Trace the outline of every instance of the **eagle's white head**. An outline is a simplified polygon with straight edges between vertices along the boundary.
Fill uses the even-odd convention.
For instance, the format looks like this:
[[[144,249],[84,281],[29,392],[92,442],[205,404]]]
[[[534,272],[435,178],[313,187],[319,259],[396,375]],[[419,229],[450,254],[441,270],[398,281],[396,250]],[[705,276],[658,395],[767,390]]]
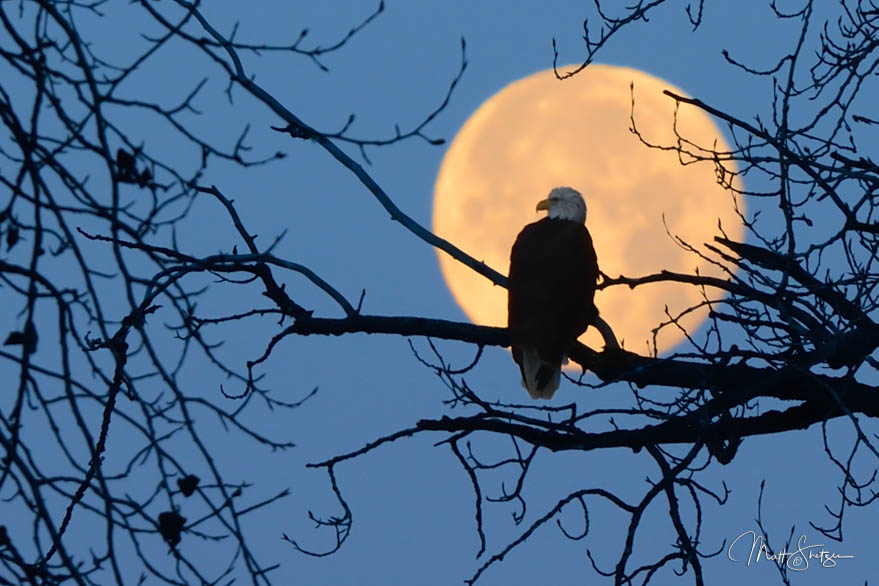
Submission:
[[[585,223],[587,210],[585,202],[581,194],[576,190],[570,187],[557,187],[552,189],[547,199],[542,200],[536,205],[536,210],[546,210],[549,218],[575,221],[579,223]]]

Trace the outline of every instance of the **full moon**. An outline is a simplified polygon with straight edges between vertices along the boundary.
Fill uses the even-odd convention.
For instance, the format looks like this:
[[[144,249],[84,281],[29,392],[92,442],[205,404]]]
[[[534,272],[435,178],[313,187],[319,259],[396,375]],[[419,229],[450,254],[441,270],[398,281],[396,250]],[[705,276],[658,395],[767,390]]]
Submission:
[[[681,166],[677,152],[647,148],[631,130],[632,93],[629,85],[634,84],[635,125],[644,139],[652,144],[675,145],[679,139],[719,151],[730,150],[719,129],[708,115],[693,107],[681,106],[675,119],[675,104],[662,90],[687,95],[668,82],[634,69],[594,64],[569,80],[559,81],[550,69],[511,83],[482,104],[457,133],[443,158],[435,185],[433,231],[504,274],[508,273],[510,248],[523,226],[544,217],[534,207],[555,186],[570,186],[583,193],[588,209],[586,225],[593,238],[600,270],[609,277],[650,275],[662,270],[725,277],[715,266],[684,248],[677,239],[699,248],[719,234],[718,221],[729,238],[741,241],[745,232],[731,193],[718,184],[716,170],[711,161]],[[635,287],[615,286],[596,292],[595,305],[626,348],[641,352],[666,351],[683,341],[684,333],[675,324],[662,328],[654,339],[653,329],[677,314],[704,301],[702,290],[691,285],[665,282]],[[506,291],[438,250],[440,268],[452,295],[472,322],[485,325],[506,326]],[[678,324],[692,334],[704,320],[709,310],[703,305],[684,315]],[[579,341],[598,350],[604,345],[596,329],[590,327]]]

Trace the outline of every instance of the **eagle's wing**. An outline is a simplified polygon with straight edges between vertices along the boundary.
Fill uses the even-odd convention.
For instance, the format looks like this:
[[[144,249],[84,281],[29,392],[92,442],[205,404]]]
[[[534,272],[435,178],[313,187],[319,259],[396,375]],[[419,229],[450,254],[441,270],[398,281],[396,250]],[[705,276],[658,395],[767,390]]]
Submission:
[[[585,331],[597,312],[593,300],[598,273],[597,259],[588,230],[581,224],[568,221],[544,219],[524,227],[512,248],[509,274],[508,325],[514,358],[522,370],[524,383],[530,394],[548,398],[557,388],[562,360],[573,342]]]

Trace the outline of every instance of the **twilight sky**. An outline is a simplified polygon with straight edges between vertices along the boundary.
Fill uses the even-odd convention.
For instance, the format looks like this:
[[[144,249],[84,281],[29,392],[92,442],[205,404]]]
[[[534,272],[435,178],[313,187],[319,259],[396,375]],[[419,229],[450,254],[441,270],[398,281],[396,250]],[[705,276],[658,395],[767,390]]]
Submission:
[[[294,449],[272,453],[229,433],[205,415],[203,425],[216,428],[215,451],[228,476],[252,483],[254,501],[288,487],[292,495],[248,519],[261,561],[281,563],[273,578],[278,584],[460,584],[479,567],[472,490],[467,476],[438,434],[401,440],[337,467],[338,480],[355,520],[348,540],[337,554],[319,559],[302,556],[280,539],[283,532],[313,550],[331,546],[332,535],[313,529],[308,510],[321,517],[339,513],[325,473],[304,466],[350,450],[428,417],[447,415],[447,392],[432,372],[417,361],[403,337],[351,335],[340,338],[287,338],[259,372],[280,397],[293,401],[319,386],[319,394],[296,411],[256,411],[249,415],[268,436],[297,444]],[[321,130],[340,129],[351,112],[357,116],[349,133],[362,138],[385,138],[414,126],[439,104],[460,63],[460,37],[466,37],[468,66],[447,108],[423,130],[428,137],[450,139],[482,102],[511,82],[552,66],[552,38],[558,42],[561,64],[582,59],[582,20],[595,17],[593,4],[576,0],[547,0],[543,2],[388,0],[386,10],[341,50],[323,57],[324,72],[307,59],[284,54],[246,55],[245,66],[265,88],[305,122]],[[203,113],[186,117],[192,127],[229,145],[249,123],[248,143],[258,155],[283,150],[288,157],[263,167],[244,170],[216,164],[202,178],[235,200],[243,220],[265,243],[286,231],[274,254],[312,268],[354,302],[365,288],[364,313],[466,320],[443,282],[434,251],[396,224],[352,175],[312,143],[291,140],[268,129],[279,120],[238,88],[227,100],[225,73],[182,43],[177,51],[166,50],[129,87],[176,102],[205,75],[209,80],[196,104]],[[873,510],[848,512],[844,543],[829,542],[808,523],[830,524],[823,506],[836,500],[839,477],[824,455],[819,428],[745,441],[733,463],[706,476],[717,491],[724,481],[732,493],[724,508],[705,500],[702,552],[716,551],[744,532],[753,530],[760,480],[766,479],[763,519],[778,548],[791,530],[840,554],[855,555],[834,568],[811,567],[793,577],[793,584],[861,583],[875,573]],[[773,19],[766,3],[725,0],[707,4],[702,26],[693,33],[682,3],[672,3],[613,38],[599,55],[599,62],[639,69],[661,78],[708,103],[747,119],[770,115],[771,82],[753,78],[726,64],[720,51],[756,66],[770,66],[795,38],[797,28]],[[602,486],[632,500],[640,496],[658,471],[648,455],[606,451],[601,453],[543,455],[529,476],[527,517],[515,527],[509,504],[484,504],[488,556],[497,552],[563,496],[577,487]],[[603,569],[611,570],[624,540],[623,517],[600,505],[591,511],[592,531],[584,541],[570,542],[551,522],[481,578],[480,584],[600,584],[584,551],[589,548]],[[218,30],[227,34],[237,20],[239,40],[284,43],[308,26],[311,43],[330,44],[370,13],[376,4],[366,0],[333,0],[325,2],[259,3],[245,10],[242,3],[212,3],[204,12]],[[368,171],[403,210],[425,226],[431,224],[433,186],[445,148],[414,139],[369,151]],[[195,199],[187,231],[176,234],[181,249],[204,255],[232,248],[232,226],[218,204],[206,197]],[[491,348],[467,381],[474,389],[492,399],[521,394],[517,370],[506,350]],[[769,562],[748,566],[728,560],[726,549],[703,565],[711,585],[779,583]],[[274,329],[243,323],[218,352],[237,367],[260,355]],[[590,391],[563,382],[557,402],[577,401],[581,408],[630,407],[634,399],[625,385]],[[260,304],[256,286],[207,297],[199,307],[204,316],[230,313]],[[661,507],[648,513],[635,545],[655,554],[674,539]],[[124,29],[85,20],[80,31],[100,45],[135,51],[138,42]],[[303,280],[284,276],[296,300],[323,316],[340,316],[337,308]],[[225,377],[197,360],[183,375],[215,401]],[[439,342],[443,355],[460,368],[472,358],[475,347]],[[168,137],[143,118],[144,140],[153,147]],[[196,160],[197,151],[170,141],[163,147],[179,153],[181,164]],[[113,438],[107,466],[126,452],[123,433]],[[583,523],[576,510],[564,511],[560,519],[575,533]],[[485,486],[499,495],[502,479],[485,476]],[[503,445],[499,437],[475,447],[488,452]],[[113,16],[119,22],[140,12],[132,6]],[[183,547],[215,548],[184,537]],[[419,352],[430,353],[424,339],[411,340]],[[831,428],[847,434],[846,422],[836,421]],[[656,583],[671,584],[675,576],[669,573]],[[361,162],[355,148],[341,145]]]

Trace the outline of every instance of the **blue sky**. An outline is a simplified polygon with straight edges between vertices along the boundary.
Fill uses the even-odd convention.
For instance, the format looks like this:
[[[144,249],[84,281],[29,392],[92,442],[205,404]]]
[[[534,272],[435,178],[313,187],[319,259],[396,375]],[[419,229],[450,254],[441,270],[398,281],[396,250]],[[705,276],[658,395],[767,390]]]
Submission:
[[[338,338],[287,338],[260,371],[280,398],[294,401],[319,386],[319,394],[296,411],[270,411],[257,406],[243,416],[268,436],[297,444],[292,450],[272,452],[224,429],[206,414],[200,416],[228,478],[251,482],[253,502],[288,487],[292,495],[248,520],[260,561],[281,563],[273,578],[280,584],[461,584],[482,562],[474,559],[478,546],[470,481],[446,446],[433,447],[442,434],[401,440],[337,468],[338,479],[355,519],[349,539],[336,555],[319,559],[301,556],[280,539],[283,532],[313,550],[330,546],[332,536],[313,529],[307,511],[323,516],[339,513],[325,473],[304,466],[350,450],[418,421],[448,414],[443,384],[413,357],[403,337],[354,335]],[[460,37],[466,37],[469,65],[447,109],[424,130],[429,136],[449,139],[482,102],[509,83],[552,65],[551,39],[557,39],[562,64],[582,59],[582,19],[595,16],[590,2],[554,0],[539,3],[389,0],[384,13],[340,50],[322,58],[328,73],[306,59],[285,54],[247,55],[244,67],[292,112],[317,129],[340,129],[351,112],[358,115],[350,134],[366,138],[391,136],[396,123],[405,131],[437,106],[460,65]],[[254,155],[284,151],[288,157],[267,166],[244,170],[218,163],[202,179],[235,199],[242,218],[263,244],[286,231],[274,254],[311,267],[354,302],[365,288],[364,313],[465,320],[442,281],[434,251],[395,223],[355,178],[312,143],[291,140],[268,129],[279,120],[238,88],[228,103],[223,71],[191,50],[166,50],[128,89],[176,101],[204,75],[210,79],[196,105],[204,112],[186,120],[205,135],[230,145],[247,123]],[[653,14],[650,23],[635,23],[603,48],[598,61],[640,69],[686,90],[689,94],[744,118],[769,114],[770,84],[726,65],[720,50],[727,48],[736,59],[761,66],[772,65],[798,34],[794,26],[774,20],[763,2],[720,1],[706,5],[703,25],[693,33],[681,3],[671,2]],[[711,551],[753,528],[760,480],[765,478],[764,524],[781,542],[794,524],[811,544],[828,542],[807,524],[830,524],[822,505],[835,503],[838,476],[824,455],[819,428],[777,437],[748,439],[732,464],[709,472],[705,482],[719,491],[724,481],[732,493],[725,507],[705,503],[703,551]],[[544,455],[529,476],[527,518],[515,527],[510,505],[484,505],[487,555],[496,553],[571,489],[602,485],[634,500],[658,474],[650,456],[619,450],[600,453]],[[584,552],[591,549],[604,569],[612,569],[624,537],[623,517],[599,504],[591,512],[592,531],[584,541],[571,542],[551,523],[483,576],[481,584],[600,584]],[[312,43],[329,44],[370,13],[374,2],[341,0],[240,10],[238,2],[209,6],[205,13],[222,33],[239,20],[238,38],[284,43],[306,26]],[[429,227],[433,183],[445,149],[414,139],[369,152],[371,175],[407,214]],[[794,577],[794,584],[861,583],[875,570],[869,509],[848,514],[844,543],[828,543],[835,552],[856,555],[833,569],[812,568]],[[214,200],[202,196],[195,200],[186,229],[176,235],[184,251],[207,255],[233,247],[232,225]],[[517,369],[505,350],[490,348],[467,382],[489,396],[520,393]],[[226,340],[219,354],[238,368],[259,355],[275,329],[268,321],[218,331],[214,338]],[[728,561],[725,552],[704,564],[710,585],[777,583],[775,571],[766,562],[750,567]],[[198,305],[204,316],[218,315],[261,304],[258,287],[218,287]],[[625,385],[590,391],[563,385],[560,395],[587,408],[631,406],[632,396]],[[635,545],[647,552],[662,553],[674,537],[660,507],[648,514]],[[146,120],[130,125],[152,147],[179,154],[181,164],[191,164],[198,154]],[[219,385],[231,383],[198,358],[183,374],[187,385],[203,388],[204,396],[220,402]],[[339,311],[303,279],[284,277],[295,299],[321,316],[339,316]],[[124,51],[138,47],[122,28],[94,26],[94,42]],[[439,343],[446,357],[463,366],[476,350],[463,344]],[[125,460],[125,432],[114,435],[106,466]],[[507,448],[503,437],[473,443],[486,453]],[[216,554],[216,545],[185,538],[181,547]],[[573,509],[560,516],[576,533],[582,521]],[[500,479],[486,476],[487,491],[500,492]],[[842,437],[852,431],[840,420],[830,425]],[[429,351],[423,339],[412,340],[418,351]],[[176,349],[171,339],[162,350],[172,356]],[[675,583],[670,573],[656,583]]]

